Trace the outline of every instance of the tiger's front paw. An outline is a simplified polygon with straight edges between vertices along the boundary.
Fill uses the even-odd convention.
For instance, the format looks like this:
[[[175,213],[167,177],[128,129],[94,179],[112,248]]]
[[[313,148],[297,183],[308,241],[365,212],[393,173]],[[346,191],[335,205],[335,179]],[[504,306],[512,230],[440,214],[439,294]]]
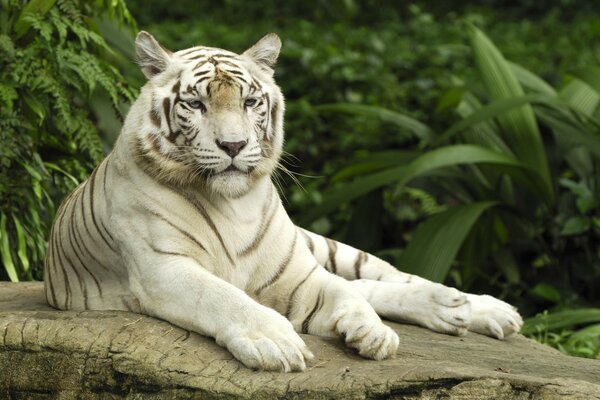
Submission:
[[[218,344],[227,348],[233,355],[237,359],[249,368],[260,370],[284,372],[301,371],[306,370],[306,362],[313,360],[314,356],[294,329],[289,321],[274,311],[261,316],[256,323],[249,326],[241,325],[229,326],[223,333],[216,336],[216,340]]]
[[[469,326],[469,330],[499,339],[502,339],[512,334],[519,332],[523,324],[522,318],[514,307],[505,302],[488,295],[481,295],[467,294],[467,298],[471,304],[471,309],[472,317]]]
[[[373,310],[363,310],[364,305],[346,306],[339,312],[334,330],[339,334],[343,336],[347,345],[358,350],[359,354],[363,357],[378,360],[391,358],[396,354],[399,344],[399,339],[396,333],[390,328],[382,323]]]
[[[372,303],[379,314],[396,321],[412,323],[426,327],[437,332],[461,336],[466,334],[471,321],[471,306],[467,299],[466,295],[455,289],[437,283],[425,282],[427,283],[404,284],[392,283],[380,284],[380,289],[371,298]]]

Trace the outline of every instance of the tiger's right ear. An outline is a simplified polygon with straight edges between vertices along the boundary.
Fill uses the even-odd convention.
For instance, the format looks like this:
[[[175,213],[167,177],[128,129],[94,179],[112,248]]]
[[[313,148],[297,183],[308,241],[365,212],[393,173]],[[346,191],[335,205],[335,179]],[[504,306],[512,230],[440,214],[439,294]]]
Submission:
[[[135,42],[137,61],[140,66],[143,73],[149,79],[155,75],[164,71],[169,63],[172,52],[161,46],[152,35],[145,31],[140,31],[137,36]]]

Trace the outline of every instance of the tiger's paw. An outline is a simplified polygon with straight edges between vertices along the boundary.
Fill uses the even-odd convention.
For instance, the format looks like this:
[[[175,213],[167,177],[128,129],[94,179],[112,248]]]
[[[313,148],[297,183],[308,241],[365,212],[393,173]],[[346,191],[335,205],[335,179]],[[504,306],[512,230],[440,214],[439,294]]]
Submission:
[[[373,310],[362,310],[360,305],[354,307],[350,306],[345,309],[337,319],[334,329],[337,333],[343,336],[347,345],[356,349],[362,357],[379,360],[391,358],[396,354],[399,344],[399,339],[397,334],[390,328],[382,323]]]
[[[407,322],[419,325],[440,333],[462,336],[466,334],[471,322],[471,306],[467,299],[466,295],[455,289],[436,283],[426,282],[413,284],[391,283],[379,284],[380,288],[371,298],[371,303],[380,315],[399,322]]]
[[[283,372],[305,371],[307,362],[313,360],[314,356],[300,337],[294,330],[290,322],[278,313],[279,318],[266,318],[254,325],[251,329],[242,325],[230,326],[223,334],[215,336],[218,344],[227,348],[235,358],[249,368],[259,370]]]
[[[467,298],[471,305],[471,311],[472,317],[468,329],[471,331],[500,339],[519,332],[523,324],[522,318],[514,307],[505,302],[488,295],[482,295],[466,294]]]

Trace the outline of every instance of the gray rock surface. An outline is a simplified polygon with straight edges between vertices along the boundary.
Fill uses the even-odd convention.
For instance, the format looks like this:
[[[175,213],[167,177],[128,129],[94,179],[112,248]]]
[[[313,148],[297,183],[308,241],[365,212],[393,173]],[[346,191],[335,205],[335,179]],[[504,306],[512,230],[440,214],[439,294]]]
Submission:
[[[41,283],[0,284],[0,398],[65,399],[75,398],[226,399],[591,399],[600,399],[600,361],[570,357],[520,336],[500,341],[472,333],[462,338],[438,334],[418,327],[389,323],[400,335],[401,345],[396,358],[377,362],[363,359],[338,340],[302,335],[317,357],[306,372],[287,374],[250,371],[240,364],[225,350],[216,345],[213,340],[150,317],[132,313],[111,311],[63,312],[54,310],[45,303]]]

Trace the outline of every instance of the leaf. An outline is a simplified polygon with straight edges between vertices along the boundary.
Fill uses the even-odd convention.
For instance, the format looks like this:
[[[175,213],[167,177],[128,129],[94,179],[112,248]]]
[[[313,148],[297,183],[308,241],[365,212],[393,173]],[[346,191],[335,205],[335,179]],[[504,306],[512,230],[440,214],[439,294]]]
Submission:
[[[19,280],[18,274],[13,261],[11,253],[10,242],[9,237],[9,233],[7,229],[7,219],[5,214],[1,212],[0,217],[0,250],[2,262],[10,280],[13,282],[18,282]]]
[[[440,213],[436,214],[420,224],[405,250],[401,255],[399,263],[403,271],[415,274],[435,282],[443,282],[459,250],[471,229],[483,212],[498,203],[495,202],[478,202],[452,208]]]
[[[552,285],[545,283],[539,283],[531,289],[531,293],[540,297],[543,299],[550,301],[554,303],[558,303],[561,298],[560,294],[556,288]]]
[[[13,215],[13,219],[15,227],[17,234],[17,239],[18,243],[17,254],[21,263],[23,267],[23,272],[29,273],[30,265],[29,260],[27,256],[27,242],[24,229],[20,221],[15,214]]]
[[[406,164],[416,158],[421,152],[406,150],[395,150],[393,151],[385,151],[373,153],[357,158],[349,162],[347,166],[338,172],[331,178],[331,182],[335,183],[339,181],[367,173],[374,172],[389,167]]]
[[[340,112],[377,118],[383,121],[391,123],[400,128],[406,129],[421,139],[427,140],[431,138],[432,132],[428,126],[415,119],[394,111],[381,107],[357,104],[349,103],[335,103],[315,106],[314,109],[318,111],[331,112]]]
[[[526,320],[522,329],[521,328],[521,333],[525,335],[536,333],[540,329],[546,329],[551,331],[573,327],[574,326],[600,322],[600,308],[583,308],[581,309],[559,311],[548,315],[541,314]]]
[[[557,94],[556,90],[542,79],[530,71],[519,65],[511,62],[507,61],[508,65],[509,65],[518,81],[524,86],[536,92],[547,94],[547,95],[556,96]]]
[[[457,134],[478,124],[498,117],[504,113],[515,109],[529,103],[547,100],[548,96],[537,94],[529,94],[527,95],[494,101],[480,108],[465,118],[461,120],[444,132],[436,137],[433,142],[433,145],[438,145],[447,141]]]
[[[600,93],[591,88],[588,84],[578,79],[575,79],[561,89],[560,93],[560,97],[564,99],[569,105],[578,111],[588,116],[592,116],[600,103]]]
[[[558,139],[582,146],[586,148],[597,156],[600,156],[600,136],[591,133],[577,121],[571,118],[565,117],[564,114],[556,115],[556,113],[543,108],[536,108],[535,111],[541,121],[549,127],[550,127]]]
[[[589,66],[587,67],[581,68],[574,71],[573,75],[580,79],[592,88],[600,95],[600,67],[594,66]]]
[[[515,155],[517,159],[528,165],[539,173],[546,188],[546,192],[551,204],[553,201],[554,193],[545,151],[531,105],[524,105],[519,108],[498,116],[497,119],[502,129],[503,137]],[[493,100],[503,100],[523,96],[524,92],[510,66],[492,42],[478,28],[472,27],[470,35],[471,44],[478,69],[489,94]]]
[[[18,38],[25,34],[30,27],[31,26],[29,22],[27,17],[33,14],[44,15],[53,7],[57,0],[31,0],[26,4],[14,25],[14,29],[17,38]]]
[[[590,229],[591,225],[590,219],[583,216],[576,216],[568,219],[561,230],[560,235],[565,236],[569,236],[582,234],[586,232]]]
[[[341,204],[352,200],[382,186],[393,183],[399,187],[404,185],[414,178],[430,173],[440,168],[466,164],[481,163],[496,164],[521,170],[526,170],[531,177],[531,185],[533,192],[540,191],[535,186],[535,178],[536,172],[528,169],[528,167],[511,157],[480,146],[470,145],[454,145],[433,150],[426,153],[417,158],[407,165],[392,168],[359,178],[350,183],[335,188],[324,193],[322,203],[307,211],[301,220],[301,224],[306,226],[313,221],[335,209]]]

